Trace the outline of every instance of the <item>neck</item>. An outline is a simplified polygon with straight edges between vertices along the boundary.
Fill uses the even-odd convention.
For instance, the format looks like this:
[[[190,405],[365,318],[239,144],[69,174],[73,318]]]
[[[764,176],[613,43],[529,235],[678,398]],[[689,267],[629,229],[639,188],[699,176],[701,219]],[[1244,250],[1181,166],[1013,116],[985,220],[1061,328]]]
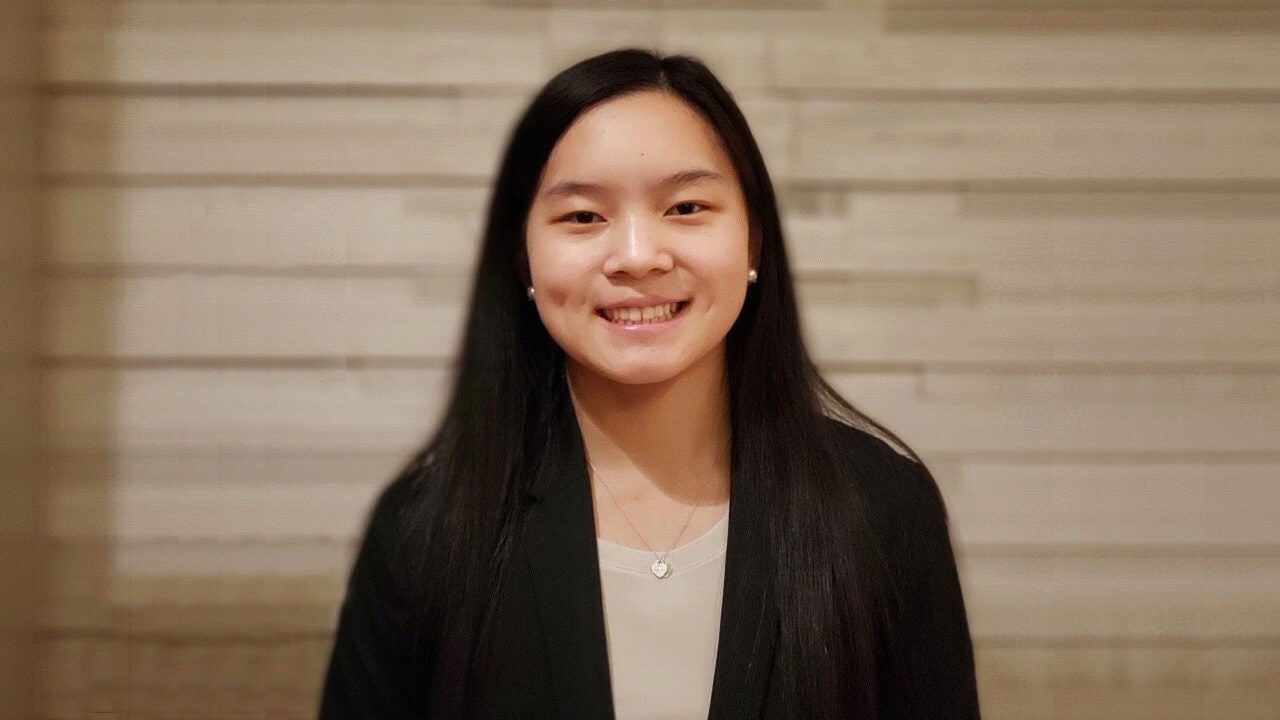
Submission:
[[[687,504],[714,505],[727,501],[730,460],[730,429],[727,375],[722,350],[677,377],[661,383],[629,385],[611,381],[568,360],[568,381],[589,463],[607,479],[614,491],[636,497],[654,489],[673,499]]]

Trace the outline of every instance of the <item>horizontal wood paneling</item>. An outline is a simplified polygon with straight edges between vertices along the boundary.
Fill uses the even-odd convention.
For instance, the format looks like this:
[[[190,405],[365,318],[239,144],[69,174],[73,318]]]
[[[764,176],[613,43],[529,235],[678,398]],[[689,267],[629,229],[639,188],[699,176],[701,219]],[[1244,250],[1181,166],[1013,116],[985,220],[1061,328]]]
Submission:
[[[1280,591],[1280,565],[1271,557],[1124,556],[1080,557],[983,557],[971,553],[964,559],[966,600],[972,630],[979,635],[1027,639],[1041,637],[1202,637],[1275,639],[1280,623],[1280,605],[1274,601]]]
[[[1073,17],[1064,13],[1044,18],[1047,29],[1064,20],[1095,24],[1086,31],[1066,32],[1048,42],[1043,34],[1006,33],[895,32],[879,23],[906,18],[881,16],[855,26],[819,22],[773,34],[776,62],[774,73],[776,86],[804,91],[911,90],[931,93],[987,91],[1048,95],[1056,93],[1159,91],[1203,92],[1238,91],[1275,91],[1280,73],[1280,41],[1271,32],[1167,36],[1101,32],[1096,15],[1077,11]],[[985,18],[1008,17],[1009,9],[985,10]]]
[[[475,256],[488,193],[488,188],[292,188],[194,187],[113,188],[73,186],[55,188],[50,194],[51,262],[73,265],[112,265],[269,268],[350,267],[354,273],[362,267],[429,265],[469,268]]]
[[[974,33],[1034,33],[1059,38],[1083,31],[1110,34],[1166,34],[1210,36],[1220,33],[1262,33],[1280,28],[1280,11],[1268,2],[1218,3],[1213,2],[1145,3],[1140,1],[1116,3],[1065,3],[1056,7],[1046,2],[1017,3],[981,2],[969,6],[950,0],[940,3],[910,0],[887,0],[887,29],[903,33],[921,32]]]
[[[113,280],[62,280],[51,283],[48,321],[60,330],[50,336],[48,350],[54,355],[138,357],[261,357],[371,355],[450,357],[460,338],[460,322],[464,306],[456,286],[439,288],[444,297],[422,297],[434,289],[411,279],[267,278],[225,276],[209,278],[180,277]]]
[[[965,180],[1052,180],[1057,181],[1274,179],[1280,133],[1280,106],[1270,103],[1125,102],[907,101],[831,101],[797,103],[796,144],[789,170],[793,177],[914,182],[943,182]]]
[[[55,61],[48,79],[59,82],[130,84],[215,84],[516,85],[532,87],[574,59],[621,45],[636,44],[700,52],[732,87],[776,87],[793,89],[1046,90],[1219,89],[1275,90],[1280,72],[1280,9],[1262,7],[1230,13],[1210,7],[1065,7],[1030,10],[998,5],[947,8],[859,2],[842,9],[813,11],[821,3],[709,3],[728,6],[711,10],[681,7],[610,11],[513,3],[501,8],[414,3],[131,2],[111,14],[100,9],[104,3],[56,1],[46,47]],[[732,7],[736,5],[783,5],[777,9]],[[1231,30],[1230,34],[1213,32],[1215,22]],[[1044,31],[1061,33],[1046,43]],[[330,61],[339,50],[343,63]]]
[[[1245,648],[1184,643],[1169,643],[1156,646],[1120,643],[1101,646],[1086,644],[1039,647],[988,643],[977,648],[983,718],[1075,720],[1082,717],[1102,719],[1202,720],[1208,718],[1270,719],[1280,699],[1280,693],[1269,679],[1280,667],[1280,650],[1273,646]]]
[[[859,192],[848,194],[843,213],[816,214],[791,213],[787,226],[790,249],[798,267],[883,276],[915,274],[975,278],[975,293],[982,298],[1113,299],[1119,303],[1141,298],[1176,297],[1276,297],[1280,286],[1280,247],[1272,240],[1280,213],[1280,195],[1265,193],[1017,192]]]
[[[523,94],[438,96],[434,97],[377,97],[354,100],[340,97],[140,97],[58,96],[49,104],[50,138],[45,167],[49,173],[98,176],[143,175],[275,174],[329,176],[376,175],[443,175],[487,179],[494,171],[507,137],[526,98]],[[770,99],[743,100],[743,111],[750,116],[754,133],[779,171],[785,174],[790,110],[781,101]]]
[[[1041,459],[1052,455],[1091,458],[1121,455],[1130,461],[1166,456],[1178,461],[1194,461],[1197,456],[1246,455],[1256,457],[1274,457],[1280,418],[1270,409],[1276,406],[1273,381],[1261,380],[1255,395],[1217,398],[1201,394],[1154,397],[1122,392],[1106,397],[1104,388],[1126,385],[1126,375],[1069,375],[1060,390],[1075,387],[1081,394],[1074,396],[1057,395],[1055,390],[1038,397],[1032,389],[1026,394],[954,397],[870,391],[855,373],[829,373],[832,384],[866,412],[895,430],[919,452],[950,456],[1011,456]],[[938,374],[928,376],[927,382],[937,382]]]
[[[46,48],[53,60],[47,79],[58,82],[198,84],[213,83],[267,83],[332,84],[379,82],[385,84],[533,84],[543,80],[547,69],[545,42],[532,30],[541,29],[543,11],[454,6],[450,3],[365,3],[345,4],[234,2],[111,2],[61,1],[52,4]]]
[[[107,369],[97,368],[53,370],[48,373],[49,442],[54,448],[119,449],[150,447],[205,449],[304,448],[313,450],[337,446],[347,450],[407,451],[409,445],[423,438],[447,402],[446,369],[210,369],[174,367],[170,368]]]
[[[184,477],[179,485],[173,477],[157,483],[129,481],[118,488],[115,500],[117,514],[113,536],[122,543],[178,538],[188,541],[247,541],[277,538],[336,538],[345,540],[358,536],[365,513],[360,511],[370,506],[380,483],[346,481],[325,483],[314,482],[289,486],[259,482],[201,488],[193,486]]]
[[[902,100],[801,100],[791,103],[760,96],[740,99],[774,176],[849,182],[936,182],[1018,180],[1090,181],[1171,180],[1269,180],[1280,161],[1280,109],[1270,102],[972,101]],[[443,175],[488,178],[523,98],[513,95],[470,95],[457,97],[393,98],[141,97],[57,96],[50,104],[50,138],[46,169],[57,175],[125,176],[240,175]]]
[[[343,586],[352,564],[355,550],[352,537],[340,540],[298,538],[283,542],[265,542],[260,538],[178,543],[171,538],[118,542],[110,569],[122,575],[108,586],[116,591],[107,597],[119,605],[131,602],[147,603],[146,595],[135,595],[132,579],[139,577],[157,578],[157,584],[165,578],[227,578],[248,576],[290,578],[328,577],[332,582],[319,588],[325,596],[316,599],[318,608]],[[229,590],[223,604],[228,606],[225,615],[234,616],[235,605],[249,602],[235,590]],[[208,632],[227,632],[236,629],[223,618],[209,618],[205,626]],[[317,627],[314,618],[331,619],[329,614],[316,612],[312,619],[300,618],[291,626],[304,630]],[[252,631],[271,630],[269,624]],[[350,513],[357,518],[368,513]]]
[[[289,173],[319,175],[385,173],[448,174],[488,177],[496,164],[502,139],[518,110],[519,98],[511,96],[349,99],[344,98],[192,97],[169,98],[68,96],[55,99],[50,106],[51,133],[46,167],[50,172],[104,174],[242,174]]]
[[[963,463],[960,480],[948,495],[948,509],[962,542],[998,546],[1034,543],[1112,547],[1139,546],[1158,551],[1163,546],[1205,545],[1280,553],[1280,500],[1276,496],[1276,484],[1280,474],[1280,461],[1264,462],[1093,463],[1071,462],[994,463],[977,460]]]

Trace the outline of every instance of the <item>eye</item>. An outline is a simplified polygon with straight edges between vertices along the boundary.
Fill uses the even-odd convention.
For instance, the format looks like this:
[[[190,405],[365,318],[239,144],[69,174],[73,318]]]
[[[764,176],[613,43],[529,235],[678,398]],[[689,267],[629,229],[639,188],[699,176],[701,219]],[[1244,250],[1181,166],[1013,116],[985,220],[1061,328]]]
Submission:
[[[568,214],[562,217],[560,221],[568,221],[572,224],[590,224],[596,218],[600,217],[598,214],[590,211],[577,211]]]
[[[700,210],[705,210],[706,206],[696,202],[689,201],[676,204],[673,209],[677,215],[686,215],[693,214]]]

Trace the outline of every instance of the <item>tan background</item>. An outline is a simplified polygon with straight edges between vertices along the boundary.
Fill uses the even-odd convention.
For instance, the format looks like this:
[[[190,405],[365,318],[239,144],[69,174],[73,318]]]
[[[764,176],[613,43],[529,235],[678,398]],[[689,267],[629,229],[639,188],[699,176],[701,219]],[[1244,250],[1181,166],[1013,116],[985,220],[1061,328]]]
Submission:
[[[40,372],[38,365],[39,328],[35,302],[40,274],[37,268],[39,209],[37,205],[38,47],[36,2],[25,0],[0,0],[0,249],[0,720],[19,720],[31,717],[36,706],[37,666],[31,661],[39,655],[37,629],[37,577],[42,568],[40,538],[41,495],[45,488],[40,467],[39,436]]]
[[[18,382],[4,421],[30,429],[42,406],[48,480],[14,482],[29,509],[42,489],[46,547],[40,718],[312,717],[342,586],[369,501],[403,456],[426,436],[439,412],[488,185],[508,129],[535,87],[573,60],[624,44],[690,51],[706,59],[742,102],[780,189],[812,350],[848,398],[901,434],[926,457],[948,499],[977,651],[986,718],[1280,718],[1280,267],[1280,2],[1046,0],[733,2],[339,2],[55,0],[40,24],[7,24],[5,38],[41,48],[42,116],[4,137],[6,158],[42,145],[40,216],[9,215],[20,193],[5,186],[5,253],[39,243],[39,271],[21,277],[5,319],[38,301],[41,321],[16,347],[39,345],[39,377]]]

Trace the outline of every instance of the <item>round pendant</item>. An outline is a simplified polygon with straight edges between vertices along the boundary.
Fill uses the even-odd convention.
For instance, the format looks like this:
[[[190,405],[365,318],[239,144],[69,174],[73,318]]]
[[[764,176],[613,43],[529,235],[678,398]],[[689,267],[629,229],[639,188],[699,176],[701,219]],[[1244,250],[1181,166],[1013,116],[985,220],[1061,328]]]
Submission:
[[[665,559],[656,559],[651,567],[652,572],[657,578],[662,579],[668,577],[670,573],[670,567]]]

